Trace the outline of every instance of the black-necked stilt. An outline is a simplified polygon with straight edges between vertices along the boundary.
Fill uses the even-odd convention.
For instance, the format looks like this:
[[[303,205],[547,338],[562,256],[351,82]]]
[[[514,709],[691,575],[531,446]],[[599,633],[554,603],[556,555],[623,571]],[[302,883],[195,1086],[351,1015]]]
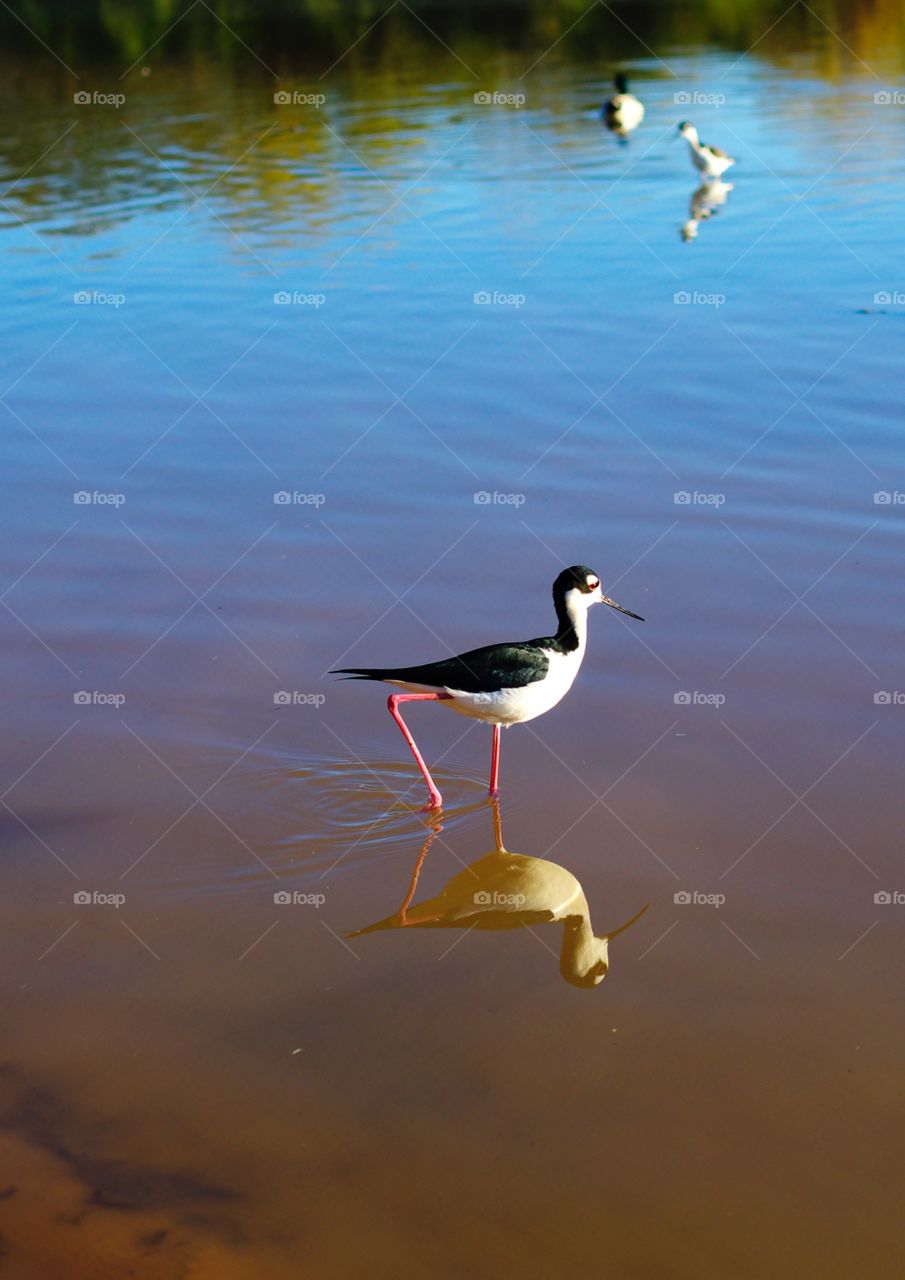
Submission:
[[[351,938],[378,931],[411,928],[450,928],[490,930],[505,930],[548,923],[563,924],[559,972],[566,981],[581,988],[591,988],[601,983],[609,968],[608,943],[637,922],[648,909],[646,905],[624,924],[597,937],[593,932],[588,904],[581,885],[571,872],[547,859],[511,853],[504,849],[498,833],[496,850],[457,873],[436,896],[412,906],[424,860],[437,831],[431,831],[420,852],[404,900],[395,914],[346,935]]]
[[[604,121],[608,128],[622,137],[626,136],[641,124],[646,109],[636,96],[629,91],[627,79],[621,72],[614,77],[614,86],[617,92],[604,105],[602,113]]]
[[[688,143],[691,159],[695,168],[709,178],[718,178],[731,166],[735,163],[735,159],[720,148],[700,142],[697,128],[688,122],[681,122],[678,127],[678,132]]]
[[[562,571],[552,585],[558,628],[555,635],[522,642],[489,645],[457,656],[424,665],[396,668],[349,668],[331,672],[351,678],[381,681],[399,686],[409,692],[389,696],[387,708],[403,734],[428,787],[431,807],[440,807],[443,799],[398,709],[405,701],[438,700],[455,712],[493,725],[490,794],[498,792],[500,727],[528,721],[552,709],[572,686],[584,656],[587,638],[587,610],[593,605],[601,602],[638,621],[645,621],[603,594],[598,575],[581,564]]]

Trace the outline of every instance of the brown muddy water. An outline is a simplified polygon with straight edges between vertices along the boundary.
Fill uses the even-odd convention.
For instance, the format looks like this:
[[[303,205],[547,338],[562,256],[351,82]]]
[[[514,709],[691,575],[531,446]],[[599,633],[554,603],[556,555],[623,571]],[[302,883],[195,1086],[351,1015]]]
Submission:
[[[0,1274],[18,1278],[545,1277],[580,1272],[636,1280],[900,1275],[903,892],[901,751],[905,704],[901,575],[905,497],[899,376],[905,330],[903,76],[895,8],[741,11],[729,32],[715,9],[593,11],[511,5],[466,18],[400,8],[365,35],[380,10],[250,18],[241,4],[186,17],[164,5],[133,25],[87,5],[86,23],[3,20],[0,237],[5,500],[0,510],[5,731],[2,750]],[[502,820],[506,847],[578,880],[597,934],[648,911],[610,945],[606,981],[582,990],[560,976],[561,925],[535,917],[510,929],[399,928],[346,937],[398,910],[430,831],[421,785],[378,687],[335,682],[331,666],[424,661],[485,642],[546,633],[554,574],[585,561],[645,626],[596,610],[580,680],[554,713],[503,735]],[[408,715],[447,800],[413,899],[426,900],[495,848],[487,729],[426,706]],[[674,127],[684,117],[738,158],[725,200],[682,241],[697,182]],[[648,116],[626,146],[602,132],[597,113],[614,62],[628,68]]]

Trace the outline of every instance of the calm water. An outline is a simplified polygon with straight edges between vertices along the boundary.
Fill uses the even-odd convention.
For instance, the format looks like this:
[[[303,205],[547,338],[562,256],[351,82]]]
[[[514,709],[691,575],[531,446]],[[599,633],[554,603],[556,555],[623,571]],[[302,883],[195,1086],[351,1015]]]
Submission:
[[[20,28],[2,74],[0,256],[5,286],[1,382],[8,487],[0,515],[4,654],[2,955],[5,989],[0,1218],[6,1275],[170,1277],[539,1276],[579,1271],[639,1278],[898,1275],[903,906],[874,897],[902,890],[902,427],[898,376],[905,332],[905,147],[899,91],[896,15],[853,18],[839,39],[817,20],[786,19],[745,54],[781,10],[720,41],[674,14],[635,36],[598,15],[547,52],[578,11],[506,38],[507,13],[433,36],[403,11],[340,58],[372,18],[318,27],[308,46],[246,23],[238,40],[199,8],[192,30],[143,52],[172,19],[100,40],[64,25],[39,31],[79,80]],[[503,820],[507,848],[554,862],[580,881],[598,934],[651,907],[611,948],[608,979],[590,992],[561,981],[557,923],[503,932],[404,929],[345,939],[400,906],[427,834],[421,786],[378,689],[326,677],[332,665],[413,661],[550,628],[552,577],[571,562],[588,562],[645,627],[598,610],[578,686],[551,716],[503,736]],[[417,706],[408,716],[448,801],[417,888],[427,898],[495,846],[484,793],[491,735],[470,722]],[[683,240],[696,180],[674,126],[683,117],[738,158],[723,203]],[[648,117],[626,146],[602,131],[597,113],[614,59],[629,68]],[[275,104],[275,91],[324,99]],[[476,91],[520,100],[475,104]]]

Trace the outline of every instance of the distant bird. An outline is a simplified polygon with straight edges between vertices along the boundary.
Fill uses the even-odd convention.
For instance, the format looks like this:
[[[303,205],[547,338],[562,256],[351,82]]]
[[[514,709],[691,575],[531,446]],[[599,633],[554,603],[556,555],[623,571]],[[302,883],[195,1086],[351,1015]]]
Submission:
[[[638,98],[629,92],[627,78],[622,72],[614,77],[615,95],[604,104],[602,114],[606,126],[623,137],[638,127],[644,118],[645,108]]]
[[[411,906],[424,858],[434,837],[432,832],[421,851],[404,902],[395,914],[345,936],[352,938],[383,930],[414,928],[451,928],[489,930],[507,930],[560,922],[563,927],[560,954],[560,974],[569,984],[584,988],[595,987],[605,978],[609,966],[608,943],[635,923],[647,909],[647,905],[623,925],[597,937],[593,932],[587,900],[578,880],[570,871],[546,859],[512,853],[500,848],[457,873],[435,897]]]
[[[678,127],[678,132],[688,143],[692,162],[696,169],[708,177],[716,178],[721,176],[727,169],[735,163],[735,159],[719,148],[700,142],[697,130],[690,122],[681,122]]]
[[[452,711],[493,725],[490,795],[498,793],[500,727],[528,721],[552,709],[569,690],[577,674],[587,646],[587,610],[596,603],[605,604],[638,621],[645,620],[603,594],[599,576],[583,564],[563,570],[552,585],[558,627],[555,635],[526,641],[490,645],[425,665],[394,668],[347,668],[331,672],[345,677],[386,682],[410,692],[390,695],[387,708],[403,734],[429,790],[429,808],[440,808],[443,799],[397,707],[405,701],[438,700]]]

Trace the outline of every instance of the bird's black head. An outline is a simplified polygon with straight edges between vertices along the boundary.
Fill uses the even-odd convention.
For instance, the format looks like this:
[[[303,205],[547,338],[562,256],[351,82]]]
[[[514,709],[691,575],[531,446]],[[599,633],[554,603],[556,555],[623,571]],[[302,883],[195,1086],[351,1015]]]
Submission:
[[[553,585],[554,600],[563,599],[568,591],[576,589],[586,596],[600,589],[600,577],[586,565],[575,565],[562,571],[558,576]]]
[[[627,78],[625,74],[620,72],[614,78],[614,86],[619,94],[627,94],[629,91]]]
[[[599,575],[585,565],[576,565],[562,571],[553,584],[553,595],[557,613],[561,623],[567,618],[572,621],[571,615],[575,607],[586,609],[597,603],[603,603],[630,617],[640,621],[644,619],[619,605],[611,599],[603,594]]]

